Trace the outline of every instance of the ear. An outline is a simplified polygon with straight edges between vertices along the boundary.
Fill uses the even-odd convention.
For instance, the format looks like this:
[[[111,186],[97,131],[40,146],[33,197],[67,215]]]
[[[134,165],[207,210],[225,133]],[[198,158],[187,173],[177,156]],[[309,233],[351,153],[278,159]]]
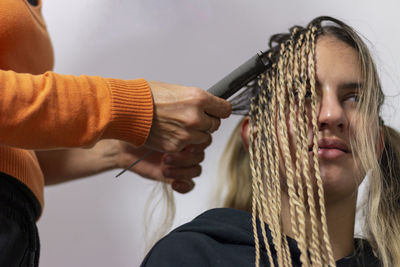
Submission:
[[[250,127],[250,122],[249,117],[245,117],[242,122],[241,125],[240,129],[241,131],[241,136],[243,144],[248,152],[249,143]]]

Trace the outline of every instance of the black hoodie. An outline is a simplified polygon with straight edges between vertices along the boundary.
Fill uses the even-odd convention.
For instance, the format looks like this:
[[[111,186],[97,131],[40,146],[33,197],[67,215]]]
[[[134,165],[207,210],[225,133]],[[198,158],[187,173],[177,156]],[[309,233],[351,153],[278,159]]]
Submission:
[[[221,267],[228,266],[238,266],[242,267],[249,266],[255,266],[255,247],[252,226],[252,221],[251,214],[244,211],[233,209],[222,208],[207,211],[188,223],[181,226],[174,230],[158,242],[150,251],[144,260],[141,266],[145,267],[184,266],[196,267],[215,266]],[[357,249],[355,253],[336,262],[338,267],[351,266],[360,266],[371,267],[380,266],[379,261],[374,255],[370,246],[367,241],[359,239],[355,239],[355,248],[363,247],[363,250]],[[301,266],[299,257],[301,252],[298,250],[296,241],[288,237],[287,238],[292,258],[292,266]],[[265,250],[265,245],[262,241],[261,232],[259,232],[261,251],[261,262],[260,266],[270,266],[268,260]],[[267,228],[267,237],[269,241],[273,257],[276,265],[276,253],[271,242],[272,238]]]

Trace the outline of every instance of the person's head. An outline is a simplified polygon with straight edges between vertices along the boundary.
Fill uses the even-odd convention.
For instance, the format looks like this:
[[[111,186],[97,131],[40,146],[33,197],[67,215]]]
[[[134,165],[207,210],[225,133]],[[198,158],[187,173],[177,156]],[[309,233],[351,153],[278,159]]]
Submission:
[[[349,198],[356,199],[358,186],[368,171],[375,186],[371,191],[370,209],[379,210],[381,196],[378,189],[388,182],[395,182],[391,177],[386,177],[381,172],[395,171],[388,163],[384,161],[388,154],[388,128],[382,125],[379,114],[384,99],[375,65],[367,47],[354,30],[339,20],[328,17],[318,17],[310,22],[306,28],[298,26],[292,27],[288,34],[278,34],[271,37],[269,50],[263,55],[270,64],[268,68],[247,92],[236,100],[245,99],[252,95],[249,114],[235,130],[226,151],[232,156],[228,166],[227,180],[232,178],[224,206],[252,211],[254,216],[267,222],[273,235],[280,236],[281,230],[281,197],[287,195],[290,204],[292,228],[301,251],[304,256],[310,247],[312,263],[332,264],[333,260],[326,227],[325,206]],[[381,258],[390,258],[388,251],[384,251],[380,246],[381,239],[376,237],[376,233],[382,232],[372,218],[368,218],[370,239]],[[304,216],[310,217],[314,230],[322,232],[321,237],[315,236],[306,240],[306,230],[298,225],[304,225]],[[280,258],[285,253],[283,244],[277,239],[273,241]],[[301,261],[306,261],[307,257],[303,256]]]

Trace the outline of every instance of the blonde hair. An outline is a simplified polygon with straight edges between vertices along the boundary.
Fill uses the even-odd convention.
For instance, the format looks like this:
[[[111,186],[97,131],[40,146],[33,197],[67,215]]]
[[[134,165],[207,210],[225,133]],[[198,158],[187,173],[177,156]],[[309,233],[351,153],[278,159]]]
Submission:
[[[361,163],[360,169],[362,174],[370,173],[370,189],[365,213],[366,217],[365,230],[367,239],[384,266],[400,266],[400,243],[396,240],[400,234],[400,171],[399,167],[400,151],[397,146],[400,142],[400,136],[395,130],[383,125],[379,118],[380,109],[384,99],[375,65],[367,47],[359,36],[351,27],[336,19],[329,17],[318,17],[310,22],[306,28],[297,26],[292,28],[288,34],[278,34],[271,37],[270,48],[265,54],[266,60],[271,63],[267,70],[249,90],[235,100],[238,103],[252,95],[249,114],[250,120],[250,139],[248,153],[241,143],[238,125],[234,131],[224,152],[225,174],[228,191],[223,206],[251,211],[253,216],[253,229],[256,245],[256,266],[260,264],[259,238],[264,239],[270,264],[274,264],[266,237],[264,223],[259,222],[266,222],[271,232],[273,246],[276,252],[278,266],[291,266],[290,254],[285,236],[282,231],[281,218],[281,195],[282,187],[286,187],[289,200],[291,226],[301,254],[300,259],[303,266],[335,266],[327,227],[323,183],[319,172],[317,140],[318,127],[317,118],[315,82],[315,43],[317,38],[324,35],[333,37],[349,45],[358,53],[363,87],[359,92],[360,100],[357,106],[360,116],[360,124],[358,138],[351,137],[350,141],[353,153],[357,155]],[[289,146],[286,115],[288,115],[295,131],[296,140],[293,147]],[[309,159],[307,132],[313,132],[313,159]],[[380,135],[383,140],[384,146],[382,157],[378,158],[377,141]],[[305,112],[307,97],[310,97],[311,122]],[[307,233],[305,216],[311,219],[311,232]],[[286,180],[282,180],[279,172],[280,168],[285,170]],[[257,229],[258,223],[262,231],[262,237],[258,236]],[[279,135],[282,146],[278,147],[277,134]],[[284,166],[280,166],[279,157],[283,158]],[[295,152],[293,157],[291,149]]]

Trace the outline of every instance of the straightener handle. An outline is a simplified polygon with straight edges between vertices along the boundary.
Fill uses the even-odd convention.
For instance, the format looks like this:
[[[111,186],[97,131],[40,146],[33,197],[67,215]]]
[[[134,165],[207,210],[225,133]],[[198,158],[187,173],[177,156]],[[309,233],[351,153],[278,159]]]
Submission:
[[[263,53],[257,54],[248,60],[230,73],[210,88],[209,88],[208,92],[214,95],[222,98],[227,99],[239,90],[245,86],[251,81],[255,79],[258,75],[265,71],[267,67],[267,63],[263,61]]]

